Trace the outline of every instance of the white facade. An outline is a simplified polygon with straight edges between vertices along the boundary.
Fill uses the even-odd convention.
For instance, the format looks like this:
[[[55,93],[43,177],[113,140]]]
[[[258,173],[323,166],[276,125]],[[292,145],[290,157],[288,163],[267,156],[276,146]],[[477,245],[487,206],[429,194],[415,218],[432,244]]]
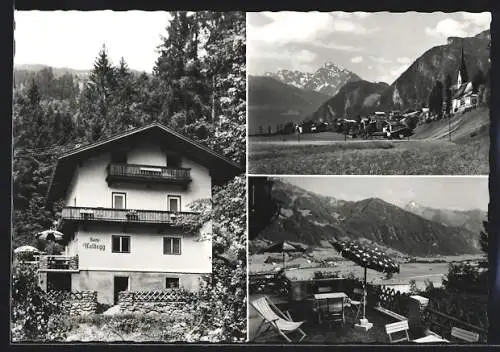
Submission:
[[[190,290],[197,290],[201,276],[212,273],[212,257],[211,224],[207,222],[198,233],[188,233],[172,224],[169,216],[190,211],[190,204],[199,200],[211,200],[212,171],[182,154],[176,154],[177,166],[168,169],[189,169],[190,181],[172,182],[165,180],[150,182],[147,178],[121,179],[108,182],[109,172],[108,165],[112,164],[112,148],[107,147],[89,157],[77,159],[72,175],[56,187],[68,186],[63,193],[64,205],[62,220],[66,239],[64,254],[67,258],[78,258],[77,267],[63,270],[53,269],[49,266],[40,271],[40,284],[47,289],[51,285],[51,277],[64,275],[65,289],[97,291],[100,303],[112,304],[117,302],[117,292],[127,289],[138,291],[163,290],[174,286]],[[126,165],[143,168],[167,167],[167,158],[173,154],[156,144],[153,139],[144,138],[126,149]],[[137,210],[142,216],[130,222],[128,216],[129,210]],[[93,217],[90,222],[81,214],[88,211],[106,215]]]

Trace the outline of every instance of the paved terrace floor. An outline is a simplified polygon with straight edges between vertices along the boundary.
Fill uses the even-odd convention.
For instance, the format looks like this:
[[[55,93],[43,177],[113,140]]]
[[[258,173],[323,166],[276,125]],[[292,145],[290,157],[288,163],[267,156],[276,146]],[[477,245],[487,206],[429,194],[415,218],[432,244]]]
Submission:
[[[385,325],[397,321],[376,311],[367,309],[367,318],[374,326],[366,332],[354,329],[355,320],[352,314],[347,313],[344,327],[340,323],[328,324],[319,324],[311,317],[300,327],[308,336],[300,343],[337,344],[384,344],[389,343],[388,337],[385,331]],[[250,303],[248,327],[249,331],[249,341],[256,343],[282,343],[287,342],[273,330],[260,334],[256,339],[255,333],[263,320]],[[280,297],[267,295],[281,310],[287,310],[287,299]],[[295,321],[300,321],[306,317],[303,312],[297,312],[290,308],[290,314]],[[263,295],[250,295],[250,302],[262,296]],[[297,339],[298,334],[293,333],[290,337]]]

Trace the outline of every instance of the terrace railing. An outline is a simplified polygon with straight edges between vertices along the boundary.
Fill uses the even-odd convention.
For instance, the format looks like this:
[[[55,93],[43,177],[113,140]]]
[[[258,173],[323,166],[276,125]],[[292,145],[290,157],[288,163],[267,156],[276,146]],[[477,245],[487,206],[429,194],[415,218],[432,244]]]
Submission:
[[[165,224],[172,224],[179,216],[188,215],[196,215],[196,213],[190,212],[175,212],[167,211],[145,210],[140,210],[105,208],[73,207],[65,207],[62,211],[62,221],[76,221],[99,222],[117,222],[140,223]]]
[[[158,166],[131,164],[110,163],[107,168],[107,176],[106,180],[109,184],[116,181],[122,181],[143,182],[147,183],[151,182],[158,183],[172,183],[187,184],[192,181],[189,168],[175,168]]]
[[[39,271],[63,271],[61,272],[70,271],[79,271],[79,261],[78,256],[51,255],[41,255],[39,262]]]

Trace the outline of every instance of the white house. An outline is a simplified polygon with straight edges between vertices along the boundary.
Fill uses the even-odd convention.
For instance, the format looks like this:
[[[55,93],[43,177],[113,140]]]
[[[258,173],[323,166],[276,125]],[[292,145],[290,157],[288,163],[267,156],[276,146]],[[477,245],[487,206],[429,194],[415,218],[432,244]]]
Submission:
[[[473,86],[471,81],[469,80],[468,73],[465,63],[464,53],[462,47],[461,57],[461,61],[459,69],[457,79],[457,83],[454,89],[452,97],[452,113],[462,112],[467,109],[474,107],[478,104],[478,96],[473,91]]]
[[[118,292],[125,290],[136,291],[154,291],[177,287],[189,290],[197,290],[202,275],[211,273],[212,244],[210,238],[211,224],[206,224],[199,234],[190,234],[173,225],[173,220],[181,214],[189,212],[189,206],[193,201],[211,198],[212,184],[222,184],[242,172],[240,166],[200,144],[159,123],[153,124],[128,131],[99,142],[77,148],[60,156],[49,186],[48,197],[51,201],[62,199],[64,203],[59,228],[64,234],[62,243],[65,247],[64,255],[55,257],[47,256],[41,258],[39,273],[40,285],[45,289],[74,290],[80,291],[87,290],[98,291],[98,302],[109,304],[116,303]]]

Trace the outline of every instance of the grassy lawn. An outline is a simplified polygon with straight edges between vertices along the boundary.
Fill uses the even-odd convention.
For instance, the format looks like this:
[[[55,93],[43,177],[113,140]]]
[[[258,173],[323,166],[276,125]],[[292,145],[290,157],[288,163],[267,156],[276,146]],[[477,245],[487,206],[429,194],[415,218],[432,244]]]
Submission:
[[[376,141],[334,141],[322,143],[306,142],[286,142],[252,143],[250,138],[249,151],[249,173],[256,174],[354,174],[377,175],[381,174],[398,175],[452,175],[489,174],[489,162],[488,158],[489,144],[482,139],[464,144],[458,144],[444,140]]]

